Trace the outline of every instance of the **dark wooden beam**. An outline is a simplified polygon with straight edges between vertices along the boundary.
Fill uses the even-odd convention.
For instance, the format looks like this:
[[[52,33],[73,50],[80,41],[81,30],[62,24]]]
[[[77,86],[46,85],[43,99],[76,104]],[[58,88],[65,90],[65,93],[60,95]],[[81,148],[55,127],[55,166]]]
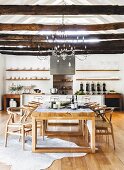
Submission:
[[[63,44],[64,43],[56,43],[40,42],[34,42],[26,41],[28,42],[18,41],[0,41],[0,45],[4,47],[5,46],[13,46],[22,48],[23,46],[31,48],[38,48],[38,44],[39,45],[41,50],[47,49],[51,49],[54,48],[54,47],[59,45],[61,49],[63,47],[64,49]],[[124,45],[124,40],[110,40],[112,41],[107,41],[95,42],[75,43],[67,43],[67,48],[69,44],[73,44],[71,45],[74,46],[77,48],[84,49],[84,48],[86,44],[87,48],[94,47],[92,48],[99,47],[110,47],[108,48],[112,47],[110,48],[119,47],[123,47]]]
[[[0,34],[0,40],[19,40],[28,41],[26,40],[30,41],[28,40],[33,41],[47,40],[46,39],[46,35],[35,35],[29,34],[31,35],[27,34],[29,35],[25,34]]]
[[[0,40],[15,40],[26,41],[30,41],[34,42],[37,41],[46,40],[46,35],[33,35],[29,34],[31,35],[27,34],[29,35],[23,34],[0,34]],[[85,40],[90,39],[124,39],[124,33],[113,34],[113,33],[111,34],[94,34],[78,35],[79,34],[75,35],[67,35],[67,38],[70,39],[77,39],[77,35],[79,40],[81,40],[83,37],[84,35]],[[55,35],[56,40],[57,39],[60,39],[60,36]],[[51,35],[49,35],[48,38],[51,39],[52,39]],[[65,39],[63,38],[61,37],[61,39]]]
[[[0,15],[124,15],[124,6],[112,5],[76,5],[0,5]]]
[[[124,28],[124,22],[120,22],[116,23],[101,24],[91,25],[75,25],[77,24],[73,25],[50,25],[34,24],[4,24],[0,24],[0,31],[17,31],[21,30],[34,31],[92,31],[109,30],[115,30],[119,29]]]
[[[35,56],[50,56],[53,54],[50,52],[45,52],[41,53],[33,52],[24,52],[10,51],[4,51],[0,50],[1,55],[2,54],[11,55],[20,55]],[[88,54],[86,55],[93,54],[120,54],[124,53],[124,50],[110,50],[106,51],[102,50],[96,50],[90,51],[90,50],[86,52],[82,52],[80,51],[75,53],[75,55],[81,55],[81,53],[83,58],[83,54]]]
[[[81,45],[76,47],[76,52],[77,50],[80,51],[84,50],[82,51],[93,50],[91,51],[96,50],[106,50],[104,51],[108,50],[106,51],[111,50],[122,50],[124,49],[124,45],[116,44],[118,45],[113,45],[109,44],[111,45],[106,44],[108,45],[98,44],[94,45],[90,44],[88,46],[87,44],[87,49],[85,49],[83,45],[81,47]],[[38,49],[37,44],[35,47],[34,45],[32,46],[33,45],[29,46],[21,47],[21,48],[17,46],[0,46],[0,50],[6,50],[4,51],[9,50],[20,51],[42,51],[40,52],[45,51],[52,51],[52,49],[50,48],[40,47],[40,50]]]
[[[18,45],[16,48],[15,46],[13,47],[9,46],[11,47],[7,46],[8,47],[4,46],[2,46],[1,45],[0,50],[6,50],[4,51],[8,50],[21,51],[38,51],[38,50],[37,46],[36,48],[28,47],[19,48]],[[47,50],[49,49],[44,49]]]

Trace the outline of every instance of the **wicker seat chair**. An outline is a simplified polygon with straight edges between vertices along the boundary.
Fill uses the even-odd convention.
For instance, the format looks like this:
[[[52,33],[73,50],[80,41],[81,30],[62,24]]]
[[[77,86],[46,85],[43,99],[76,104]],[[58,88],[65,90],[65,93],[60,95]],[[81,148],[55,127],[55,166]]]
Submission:
[[[16,107],[12,107],[8,108],[7,113],[8,111],[9,117],[6,124],[5,135],[5,148],[7,145],[8,135],[15,135],[19,136],[22,140],[22,147],[24,151],[25,137],[27,134],[27,132],[31,131],[32,127],[31,115],[34,110],[34,107],[26,106],[21,107],[23,108]]]
[[[102,115],[100,119],[96,119],[95,124],[96,135],[107,135],[109,137],[110,134],[112,137],[114,149],[115,149],[115,143],[113,130],[113,126],[111,120],[112,122],[112,116],[114,109],[114,108],[113,108],[108,107],[104,108],[104,110],[101,115]],[[100,113],[99,114],[100,116]]]

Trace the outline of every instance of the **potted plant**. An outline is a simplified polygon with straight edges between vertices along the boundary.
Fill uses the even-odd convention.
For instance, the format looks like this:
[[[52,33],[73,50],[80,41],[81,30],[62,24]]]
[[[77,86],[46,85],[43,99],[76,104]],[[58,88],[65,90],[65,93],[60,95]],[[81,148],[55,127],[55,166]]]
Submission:
[[[9,88],[10,92],[15,94],[17,89],[16,85],[12,84]]]
[[[17,85],[16,90],[17,88],[17,93],[20,94],[22,89],[23,89],[23,86],[21,85]]]

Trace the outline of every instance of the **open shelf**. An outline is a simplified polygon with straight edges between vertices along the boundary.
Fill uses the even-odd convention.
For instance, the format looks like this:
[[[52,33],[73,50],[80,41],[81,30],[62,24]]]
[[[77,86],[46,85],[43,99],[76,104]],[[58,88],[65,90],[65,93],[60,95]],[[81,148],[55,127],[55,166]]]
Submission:
[[[47,70],[43,69],[8,69],[5,71],[51,71],[47,69],[45,69]]]
[[[121,80],[118,78],[78,78],[80,79],[75,79],[80,81],[83,80]]]
[[[75,70],[78,71],[121,71],[118,69],[87,69],[89,70],[81,69],[83,70],[80,69]]]
[[[53,88],[57,88],[59,92],[59,94],[66,94],[64,95],[68,94],[71,94],[72,96],[73,92],[73,76],[71,75],[53,75]]]
[[[57,80],[53,82],[56,83],[63,83],[70,82],[74,82],[72,80],[68,80],[64,81],[60,80]]]
[[[66,91],[72,91],[74,89],[63,89]]]
[[[16,81],[21,81],[34,80],[44,80],[42,81],[47,80],[51,80],[49,79],[43,78],[45,79],[7,79],[5,80]]]

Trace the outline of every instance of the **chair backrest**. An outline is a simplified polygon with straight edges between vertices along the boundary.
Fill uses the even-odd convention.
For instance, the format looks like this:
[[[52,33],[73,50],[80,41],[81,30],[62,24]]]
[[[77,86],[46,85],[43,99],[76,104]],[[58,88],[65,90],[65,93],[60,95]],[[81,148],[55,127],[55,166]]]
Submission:
[[[105,111],[107,107],[106,105],[101,105],[103,106],[98,105],[100,106],[96,106],[92,109],[95,113],[95,116],[103,119],[104,121],[105,119],[104,117]]]
[[[28,105],[29,106],[36,108],[40,105],[42,104],[39,102],[31,101],[33,102],[29,102]]]
[[[113,111],[114,111],[114,108],[105,106],[101,107],[99,107],[95,109],[95,112],[97,117],[101,117],[103,121],[105,121],[109,123],[111,123]]]
[[[20,122],[21,123],[27,121],[28,118],[32,118],[31,117],[32,112],[35,110],[35,107],[27,106],[29,105],[25,105],[21,107],[9,107],[7,110],[7,112],[10,116],[10,120],[11,118],[13,122],[14,121],[14,117],[15,115],[19,115],[20,117],[19,123]]]
[[[112,117],[114,109],[113,107],[106,107],[105,110],[104,116],[107,122],[108,121],[110,124],[112,120]]]
[[[32,106],[26,105],[24,105],[22,109],[23,113],[23,116],[21,118],[21,122],[24,122],[28,120],[29,119],[31,119],[31,116],[32,112],[37,108]]]

